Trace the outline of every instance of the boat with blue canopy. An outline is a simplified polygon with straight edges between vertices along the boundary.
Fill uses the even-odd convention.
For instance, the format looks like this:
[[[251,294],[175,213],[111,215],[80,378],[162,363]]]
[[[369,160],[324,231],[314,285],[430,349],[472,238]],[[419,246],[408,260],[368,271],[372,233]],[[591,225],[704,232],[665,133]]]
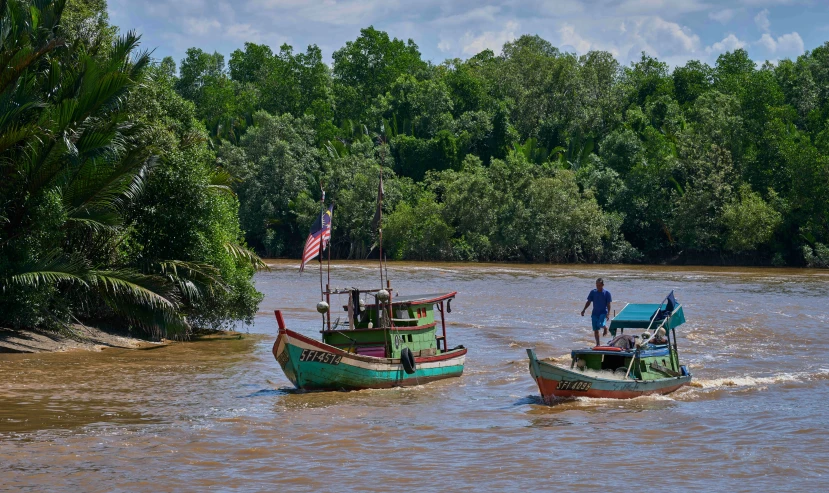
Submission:
[[[568,368],[538,358],[533,349],[527,349],[530,373],[536,381],[543,399],[546,403],[556,398],[585,397],[626,399],[646,395],[670,393],[689,383],[693,377],[687,367],[680,364],[676,339],[676,328],[685,322],[684,310],[672,291],[660,304],[627,304],[610,323],[609,329],[613,339],[605,345],[571,351],[571,362]],[[634,334],[639,330],[643,330],[642,334]],[[623,334],[627,328],[629,334]]]

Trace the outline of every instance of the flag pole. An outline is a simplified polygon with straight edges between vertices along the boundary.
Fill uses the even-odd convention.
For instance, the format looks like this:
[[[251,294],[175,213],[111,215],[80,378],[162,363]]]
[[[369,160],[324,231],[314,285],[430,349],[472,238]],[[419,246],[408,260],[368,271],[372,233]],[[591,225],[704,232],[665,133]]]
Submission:
[[[327,322],[329,332],[331,329],[330,291],[330,272],[331,252],[331,248],[329,243],[328,248],[327,276],[327,280],[325,294],[325,301],[329,304],[329,309],[327,312]],[[333,217],[331,227],[333,228]]]
[[[380,175],[380,186],[378,189],[378,202],[379,220],[378,224],[379,240],[379,250],[380,272],[380,290],[384,289],[383,278],[383,239],[382,216],[382,205],[383,197],[382,186],[382,182],[383,174],[381,168]]]
[[[324,233],[322,228],[320,233],[319,252],[318,256],[319,264],[320,287],[321,293],[321,301],[325,301],[324,294],[323,284],[323,280],[322,261],[323,257],[322,253],[324,241],[323,240]],[[325,191],[321,189],[321,219],[320,223],[321,227],[324,226],[324,220],[322,219],[325,212],[325,208],[324,204],[325,198]],[[325,316],[323,314],[323,324],[325,320]]]

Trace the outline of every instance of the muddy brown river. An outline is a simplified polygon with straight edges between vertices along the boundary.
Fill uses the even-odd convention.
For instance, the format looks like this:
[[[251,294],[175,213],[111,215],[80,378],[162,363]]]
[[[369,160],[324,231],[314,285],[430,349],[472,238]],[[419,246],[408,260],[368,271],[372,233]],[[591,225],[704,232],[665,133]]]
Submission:
[[[314,271],[299,277],[295,263],[277,262],[271,272],[257,274],[257,288],[266,295],[254,324],[242,339],[192,342],[145,350],[118,350],[32,355],[0,354],[0,491],[141,492],[180,491],[286,492],[363,491],[656,491],[829,491],[829,272],[773,269],[415,264],[393,264],[388,268],[395,288],[404,295],[458,290],[448,321],[449,346],[464,344],[469,350],[464,376],[414,388],[324,393],[296,393],[269,352],[278,330],[271,310],[282,309],[289,327],[317,338],[320,325],[314,307],[319,298],[319,279]],[[590,319],[578,314],[597,276],[604,277],[618,311],[627,302],[658,302],[673,288],[689,321],[678,330],[680,357],[694,374],[694,384],[671,395],[628,400],[580,399],[544,405],[528,372],[525,348],[534,346],[539,356],[569,359],[569,349],[591,345]],[[343,287],[377,285],[380,280],[374,263],[335,264],[331,284]]]

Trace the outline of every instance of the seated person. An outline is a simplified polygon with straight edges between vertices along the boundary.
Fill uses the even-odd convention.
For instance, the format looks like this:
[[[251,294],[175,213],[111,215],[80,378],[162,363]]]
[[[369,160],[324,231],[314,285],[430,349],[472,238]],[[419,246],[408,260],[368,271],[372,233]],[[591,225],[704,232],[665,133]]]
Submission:
[[[650,338],[647,342],[654,345],[663,345],[668,343],[666,336],[666,332],[664,328],[660,327]]]
[[[616,347],[620,348],[624,350],[628,350],[635,347],[635,337],[628,335],[619,335],[612,340],[609,344],[609,346]]]

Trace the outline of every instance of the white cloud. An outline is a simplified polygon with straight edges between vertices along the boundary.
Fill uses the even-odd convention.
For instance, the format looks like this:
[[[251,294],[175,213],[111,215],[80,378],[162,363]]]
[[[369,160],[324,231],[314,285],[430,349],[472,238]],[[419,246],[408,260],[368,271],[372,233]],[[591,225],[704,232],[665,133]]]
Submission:
[[[573,47],[578,54],[584,54],[590,50],[592,43],[581,36],[575,31],[575,26],[565,23],[563,27],[559,31],[561,43],[562,46],[568,45]]]
[[[764,33],[760,39],[755,43],[765,48],[768,52],[775,53],[777,46],[777,44],[773,37],[768,34],[769,33]]]
[[[584,13],[585,9],[585,3],[581,0],[557,0],[554,2],[546,1],[542,1],[537,4],[539,13],[553,17],[570,16]]]
[[[519,23],[511,20],[507,22],[501,31],[487,31],[475,37],[471,32],[467,32],[463,37],[461,41],[462,47],[462,52],[467,55],[474,55],[486,49],[491,49],[496,53],[500,52],[504,44],[516,38],[516,32],[520,27]]]
[[[158,0],[108,0],[114,23],[126,29],[140,26],[145,47],[156,48],[156,57],[171,55],[178,60],[190,46],[228,54],[248,40],[267,44],[276,50],[283,39],[299,50],[316,43],[329,63],[333,52],[358,36],[360,29],[370,25],[400,39],[412,38],[418,45],[424,58],[438,64],[446,58],[467,57],[489,48],[499,52],[504,43],[525,34],[536,34],[564,50],[582,53],[592,50],[604,50],[616,55],[622,65],[639,58],[641,50],[671,65],[681,65],[692,59],[710,60],[719,52],[748,46],[752,56],[758,59],[781,59],[802,53],[803,42],[820,33],[820,16],[802,16],[805,9],[817,12],[824,2],[817,0],[554,0],[421,0],[405,3],[399,0]],[[784,31],[777,19],[796,19],[799,24]],[[794,28],[804,32],[804,38],[793,32]]]
[[[245,3],[248,11],[258,11],[258,15],[269,14],[270,19],[280,22],[290,19],[301,19],[333,25],[356,25],[364,27],[378,19],[382,19],[394,13],[397,17],[401,16],[399,0],[325,0],[321,2],[312,2],[305,0],[250,0]]]
[[[225,35],[229,38],[244,42],[261,42],[262,37],[260,32],[249,24],[241,24],[237,23],[229,26],[225,31]]]
[[[718,11],[709,13],[708,16],[711,19],[724,24],[728,23],[736,14],[736,9],[725,9]]]
[[[777,37],[776,39],[767,33],[763,34],[762,37],[754,44],[761,46],[766,50],[768,54],[776,54],[786,56],[798,56],[804,52],[805,48],[804,42],[797,31]]]
[[[700,45],[700,38],[689,29],[674,22],[669,22],[659,17],[655,17],[640,24],[641,28],[638,33],[647,44],[659,46],[659,51],[668,54],[691,54],[697,51]]]
[[[184,30],[186,34],[197,36],[205,35],[211,31],[221,28],[221,24],[217,19],[197,18],[184,18]]]
[[[710,7],[706,2],[698,0],[623,0],[619,6],[606,6],[614,11],[616,15],[660,15],[673,15],[692,12],[707,11]]]
[[[726,38],[718,42],[714,43],[710,46],[706,47],[706,52],[710,54],[718,54],[733,51],[745,47],[746,43],[740,40],[733,34],[729,34]]]
[[[768,20],[769,11],[768,9],[764,9],[758,13],[754,18],[754,20],[759,29],[763,31],[768,32],[771,24],[769,18]]]
[[[496,20],[498,14],[501,10],[500,6],[486,6],[477,8],[467,11],[452,15],[439,17],[431,22],[435,25],[440,26],[465,25],[473,22],[477,23],[492,22]]]
[[[777,38],[778,50],[787,53],[795,53],[798,55],[802,54],[805,50],[804,43],[800,35],[796,32],[791,32],[793,33],[785,34]]]

